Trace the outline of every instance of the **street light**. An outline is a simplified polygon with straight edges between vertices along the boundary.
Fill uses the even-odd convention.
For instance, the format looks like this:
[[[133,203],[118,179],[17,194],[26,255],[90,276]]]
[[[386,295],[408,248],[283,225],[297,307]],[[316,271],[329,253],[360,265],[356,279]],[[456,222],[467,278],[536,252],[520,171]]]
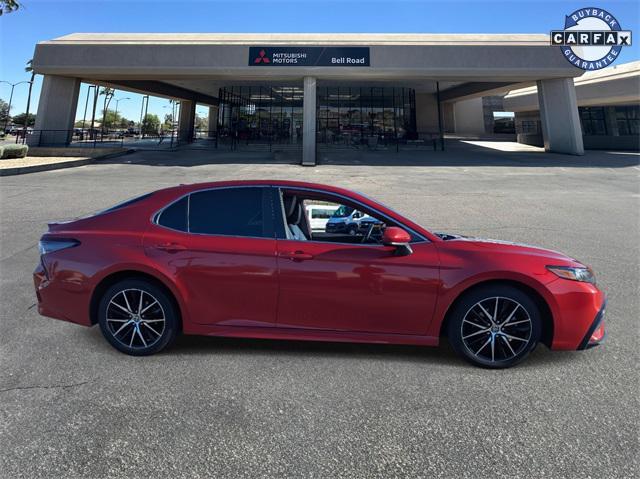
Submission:
[[[120,101],[129,100],[131,99],[129,97],[125,97],[125,98],[116,99],[115,102],[116,102],[115,115],[115,121],[117,121],[118,111],[118,105]]]
[[[0,81],[0,83],[5,83],[12,86],[11,87],[10,100],[9,99],[8,108],[7,117],[6,117],[4,126],[3,131],[6,131],[9,119],[11,106],[12,102],[12,99],[15,86],[25,83],[31,83],[31,81],[21,81],[16,83],[12,83],[7,81]],[[28,122],[28,118],[24,121]]]

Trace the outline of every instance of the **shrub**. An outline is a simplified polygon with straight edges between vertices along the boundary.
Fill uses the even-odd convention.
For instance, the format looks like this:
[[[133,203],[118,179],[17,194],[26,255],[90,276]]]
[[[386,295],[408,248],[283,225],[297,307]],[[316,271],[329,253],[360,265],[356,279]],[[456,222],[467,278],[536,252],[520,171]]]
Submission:
[[[2,148],[2,152],[0,156],[1,159],[22,158],[26,157],[28,150],[28,145],[9,144],[11,145],[4,145]]]

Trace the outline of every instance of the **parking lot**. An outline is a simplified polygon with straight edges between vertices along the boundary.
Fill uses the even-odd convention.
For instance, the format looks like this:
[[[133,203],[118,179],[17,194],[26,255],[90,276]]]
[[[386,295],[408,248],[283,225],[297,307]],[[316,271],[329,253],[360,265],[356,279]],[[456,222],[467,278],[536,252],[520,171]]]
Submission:
[[[354,162],[326,159],[316,168],[270,163],[257,154],[242,165],[234,156],[217,156],[213,165],[207,151],[169,152],[142,152],[78,168],[0,178],[1,225],[0,412],[0,477],[365,477],[632,477],[638,474],[638,326],[640,270],[639,156],[589,151],[585,157],[501,152],[478,148],[454,149],[445,153],[429,152],[423,162],[415,154],[396,161],[374,154]],[[153,357],[135,358],[119,354],[103,340],[100,331],[41,317],[37,313],[31,275],[38,260],[37,242],[48,221],[84,215],[145,192],[180,183],[234,178],[289,178],[339,185],[369,194],[433,230],[523,242],[561,251],[593,266],[601,286],[609,295],[607,344],[585,352],[551,352],[541,345],[524,364],[510,370],[492,371],[473,368],[457,358],[446,344],[434,349],[401,346],[336,344],[182,337],[172,349]]]

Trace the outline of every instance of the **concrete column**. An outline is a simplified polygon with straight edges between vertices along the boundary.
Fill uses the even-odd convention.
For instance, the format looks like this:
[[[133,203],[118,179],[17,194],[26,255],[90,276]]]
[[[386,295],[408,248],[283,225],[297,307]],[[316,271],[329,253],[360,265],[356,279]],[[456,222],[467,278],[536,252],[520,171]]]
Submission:
[[[185,100],[180,100],[180,109],[178,125],[178,139],[182,142],[192,142],[195,128],[195,122],[196,102]]]
[[[35,146],[67,146],[71,141],[75,118],[81,79],[51,75],[44,75],[34,130],[34,134],[27,137],[28,144]]]
[[[576,93],[572,77],[537,81],[538,98],[539,102],[541,123],[545,150],[551,152],[579,155],[584,155],[583,140],[577,105]]]
[[[208,129],[208,137],[215,137],[217,130],[218,106],[209,106]]]
[[[316,78],[312,77],[304,77],[303,121],[303,154],[302,165],[307,166],[315,166],[316,162]]]

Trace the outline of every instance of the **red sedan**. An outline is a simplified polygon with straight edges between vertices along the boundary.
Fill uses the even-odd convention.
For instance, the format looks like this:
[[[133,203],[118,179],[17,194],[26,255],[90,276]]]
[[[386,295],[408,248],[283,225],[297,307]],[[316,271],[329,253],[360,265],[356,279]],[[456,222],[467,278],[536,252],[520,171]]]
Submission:
[[[143,195],[92,216],[65,223],[52,223],[40,242],[41,261],[34,274],[39,314],[87,326],[98,324],[107,340],[117,349],[131,355],[149,355],[169,346],[179,332],[199,335],[402,344],[434,346],[445,336],[462,357],[476,365],[492,368],[510,367],[524,359],[540,342],[559,350],[584,350],[604,340],[605,295],[597,288],[592,269],[560,253],[524,245],[431,232],[388,208],[363,195],[337,187],[290,181],[234,181],[178,186]],[[345,218],[375,218],[354,235],[310,229],[311,205],[330,205]]]

